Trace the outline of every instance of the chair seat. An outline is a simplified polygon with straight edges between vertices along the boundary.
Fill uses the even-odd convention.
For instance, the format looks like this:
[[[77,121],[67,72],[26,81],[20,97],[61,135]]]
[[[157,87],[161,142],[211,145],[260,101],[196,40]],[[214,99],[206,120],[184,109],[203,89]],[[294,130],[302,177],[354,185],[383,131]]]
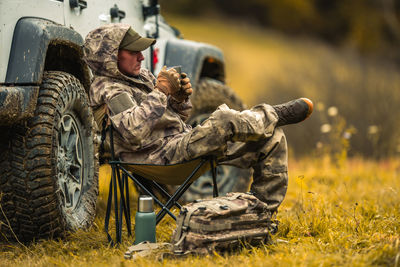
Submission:
[[[182,163],[166,165],[139,164],[124,162],[119,162],[121,166],[122,166],[129,171],[138,174],[147,179],[155,181],[159,183],[170,185],[181,185],[189,176],[193,171],[200,163],[202,159],[198,158],[200,159],[196,159]],[[202,165],[202,166],[198,171],[192,178],[189,182],[192,182],[198,178],[206,172],[211,169],[210,162],[208,161]]]
[[[128,181],[132,180],[142,191],[151,196],[161,209],[156,216],[156,225],[167,213],[176,221],[176,217],[170,210],[175,206],[181,209],[181,205],[177,202],[194,181],[207,171],[211,169],[213,178],[213,196],[218,196],[218,191],[216,179],[216,160],[214,157],[200,158],[178,164],[162,165],[132,163],[115,160],[113,136],[113,127],[109,125],[110,154],[111,158],[108,162],[111,166],[112,170],[110,182],[104,228],[109,241],[113,246],[114,242],[108,230],[110,220],[112,205],[114,201],[115,228],[116,234],[116,243],[121,243],[122,237],[122,226],[124,217],[127,226],[128,236],[131,236],[131,218]],[[107,119],[104,118],[100,150],[104,152],[104,148],[106,137]],[[146,179],[150,181],[150,186],[154,186],[159,193],[166,198],[166,201],[158,198],[152,191],[147,184],[143,182],[142,178]],[[160,184],[173,185],[179,185],[173,194],[168,193]]]

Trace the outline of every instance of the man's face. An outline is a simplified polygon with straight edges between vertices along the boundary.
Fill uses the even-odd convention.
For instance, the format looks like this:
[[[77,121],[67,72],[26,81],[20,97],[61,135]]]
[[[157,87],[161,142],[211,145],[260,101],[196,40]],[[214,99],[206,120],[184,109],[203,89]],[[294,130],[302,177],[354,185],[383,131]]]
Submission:
[[[144,59],[142,52],[135,52],[123,49],[120,49],[118,53],[118,67],[120,71],[124,74],[128,76],[138,76],[140,73],[141,65],[141,61],[145,60]]]

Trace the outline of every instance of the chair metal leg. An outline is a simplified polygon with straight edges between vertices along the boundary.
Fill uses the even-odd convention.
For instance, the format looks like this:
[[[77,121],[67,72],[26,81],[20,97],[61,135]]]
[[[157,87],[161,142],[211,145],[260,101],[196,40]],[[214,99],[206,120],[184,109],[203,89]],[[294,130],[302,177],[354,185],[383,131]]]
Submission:
[[[130,219],[128,210],[127,197],[129,200],[129,196],[130,195],[126,196],[124,190],[125,182],[124,184],[124,179],[121,179],[121,177],[119,165],[117,165],[117,172],[116,174],[119,187],[120,199],[120,204],[119,202],[120,209],[118,218],[120,226],[118,235],[122,237],[122,231],[123,217],[125,217],[125,221],[128,228],[130,225]],[[130,235],[131,234],[129,228],[128,231],[128,235]],[[128,187],[128,183],[126,183],[126,187]]]
[[[122,239],[122,233],[123,217],[125,217],[125,221],[127,225],[128,236],[132,236],[130,213],[129,195],[128,180],[126,174],[121,180],[120,174],[120,170],[118,166],[111,164],[112,172],[112,176],[110,182],[109,189],[109,193],[107,203],[107,207],[105,221],[105,231],[107,235],[109,241],[112,246],[115,244],[121,243]],[[116,242],[114,242],[108,230],[109,226],[109,222],[111,215],[111,208],[113,199],[114,197],[114,209],[116,232]],[[118,190],[120,194],[120,199],[118,202]]]
[[[129,172],[122,166],[119,167],[123,170],[121,171],[125,172],[128,176],[129,178],[133,180],[136,184],[137,185],[144,191],[153,198],[156,203],[161,207],[166,206],[151,192],[137,179]],[[168,210],[166,211],[175,221],[176,219],[176,218],[174,214]]]
[[[191,179],[204,164],[207,160],[202,160],[200,163],[191,174],[185,181],[172,196],[162,208],[162,209],[157,215],[156,222],[158,225],[158,223],[172,207],[174,204],[183,194],[190,186],[192,184]]]
[[[109,190],[106,212],[105,219],[104,229],[106,233],[108,240],[112,247],[113,245],[114,247],[114,243],[112,238],[108,230],[109,226],[109,222],[111,213],[111,209],[113,192],[113,181],[114,180],[110,179]]]
[[[127,212],[127,224],[128,236],[132,236],[131,221],[130,203],[129,186],[128,182],[128,178],[126,174],[124,172],[123,177],[123,179],[125,183],[126,187],[125,188],[126,204]]]
[[[114,200],[114,211],[115,215],[116,235],[116,243],[121,243],[121,239],[122,239],[121,235],[122,219],[120,225],[120,219],[119,221],[118,210],[118,205],[117,186],[118,188],[117,179],[117,173],[119,177],[119,166],[116,164],[110,163],[112,170],[112,176],[111,178],[113,186]],[[112,127],[109,127],[110,138],[111,148],[111,161],[114,161],[114,157],[113,136],[113,132]],[[118,184],[121,185],[121,183]]]
[[[114,186],[113,188],[114,192],[114,207],[115,217],[116,235],[116,243],[121,243],[120,228],[119,218],[118,213],[118,204],[117,185],[118,187],[116,176],[116,172],[118,172],[119,171],[117,166],[112,166],[112,179]]]
[[[125,202],[123,198],[124,186],[124,182],[119,179],[120,178],[118,174],[117,177],[118,188],[120,192],[119,207],[119,215],[118,219],[120,227],[119,229],[118,236],[120,236],[122,241],[122,233],[123,217],[125,209]],[[121,193],[122,190],[122,195]]]
[[[218,189],[216,177],[216,170],[217,166],[216,161],[213,157],[210,161],[211,171],[212,171],[213,187],[213,197],[218,197],[219,193],[218,194]]]
[[[142,191],[154,198],[155,203],[159,205],[161,209],[156,216],[156,224],[158,224],[166,214],[170,215],[175,221],[176,219],[175,215],[171,212],[171,208],[175,206],[181,209],[181,205],[177,202],[186,191],[192,184],[192,179],[205,163],[209,162],[211,168],[213,179],[213,195],[214,197],[218,196],[218,190],[216,178],[216,159],[203,159],[175,192],[172,196],[160,185],[153,181],[150,182],[158,189],[161,194],[168,198],[167,202],[165,204],[160,201],[150,189],[141,181],[147,181],[146,179],[137,174],[133,174],[126,170],[120,162],[111,160],[110,164],[112,168],[112,174],[107,205],[105,228],[108,237],[111,244],[113,244],[111,237],[108,232],[109,219],[111,211],[112,199],[114,197],[114,202],[116,234],[116,243],[120,243],[122,239],[122,233],[123,217],[125,216],[129,237],[132,234],[131,227],[129,192],[128,176]],[[118,191],[120,195],[120,201],[118,204]],[[122,179],[121,175],[120,171],[122,171]]]
[[[168,199],[172,198],[171,197],[171,196],[161,185],[154,181],[152,181],[153,184],[160,192],[161,193]],[[174,204],[179,210],[183,207],[177,202],[175,202]]]

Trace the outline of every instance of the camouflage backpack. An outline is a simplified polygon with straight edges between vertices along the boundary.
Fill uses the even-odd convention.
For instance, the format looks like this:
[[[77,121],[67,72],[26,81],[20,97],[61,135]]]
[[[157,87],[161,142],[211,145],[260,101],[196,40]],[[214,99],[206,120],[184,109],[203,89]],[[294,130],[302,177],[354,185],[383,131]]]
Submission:
[[[277,227],[277,223],[273,221],[271,212],[267,209],[267,205],[249,193],[229,193],[226,196],[203,200],[198,200],[183,207],[177,221],[177,228],[173,231],[172,241],[174,254],[182,254],[191,253],[204,254],[212,252],[213,250],[222,251],[227,251],[232,250],[246,244],[255,245],[264,244],[270,241],[270,234],[276,233]]]

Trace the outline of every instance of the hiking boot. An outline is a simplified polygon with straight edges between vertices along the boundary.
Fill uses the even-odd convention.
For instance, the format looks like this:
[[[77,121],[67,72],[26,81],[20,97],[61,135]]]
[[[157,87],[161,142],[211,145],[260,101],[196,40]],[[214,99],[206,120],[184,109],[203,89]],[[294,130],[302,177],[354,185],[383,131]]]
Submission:
[[[304,120],[310,116],[313,110],[313,104],[311,100],[307,98],[300,98],[295,100],[294,100],[278,105],[273,106],[278,116],[278,121],[275,127],[284,126],[282,125],[292,124],[300,122]]]

